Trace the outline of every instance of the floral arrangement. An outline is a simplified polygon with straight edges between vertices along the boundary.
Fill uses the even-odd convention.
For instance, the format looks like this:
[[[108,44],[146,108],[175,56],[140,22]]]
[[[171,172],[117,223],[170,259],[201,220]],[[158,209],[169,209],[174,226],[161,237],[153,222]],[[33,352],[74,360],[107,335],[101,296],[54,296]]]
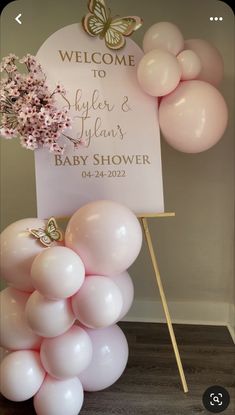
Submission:
[[[62,154],[64,150],[63,146],[59,145],[58,140],[64,129],[71,127],[71,120],[66,109],[58,109],[55,102],[55,98],[56,94],[65,95],[65,90],[58,84],[54,91],[50,92],[46,82],[46,76],[43,72],[41,66],[32,55],[28,54],[21,59],[12,54],[3,58],[0,68],[1,72],[5,72],[8,76],[2,78],[0,83],[1,87],[0,104],[1,119],[0,130],[2,137],[9,139],[19,136],[21,145],[27,149],[34,150],[41,147],[45,147],[55,154]],[[25,65],[27,69],[27,74],[19,73],[16,63],[17,61]]]

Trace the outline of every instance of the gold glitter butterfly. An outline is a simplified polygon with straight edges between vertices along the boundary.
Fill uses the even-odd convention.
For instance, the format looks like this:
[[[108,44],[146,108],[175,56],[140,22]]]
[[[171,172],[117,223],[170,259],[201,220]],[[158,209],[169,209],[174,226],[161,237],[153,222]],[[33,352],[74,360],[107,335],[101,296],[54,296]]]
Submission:
[[[48,221],[45,229],[40,228],[36,229],[28,229],[31,235],[40,240],[41,243],[45,246],[50,247],[54,241],[62,241],[63,239],[63,235],[59,228],[58,227],[56,221],[54,217],[51,217]]]
[[[98,36],[102,39],[104,38],[107,47],[115,50],[120,49],[125,46],[126,41],[124,36],[129,36],[135,31],[140,28],[143,23],[142,19],[136,16],[118,17],[111,18],[110,8],[109,10],[105,4],[105,0],[89,0],[88,4],[88,8],[90,12],[83,18],[82,22],[84,29],[89,35],[94,36]]]

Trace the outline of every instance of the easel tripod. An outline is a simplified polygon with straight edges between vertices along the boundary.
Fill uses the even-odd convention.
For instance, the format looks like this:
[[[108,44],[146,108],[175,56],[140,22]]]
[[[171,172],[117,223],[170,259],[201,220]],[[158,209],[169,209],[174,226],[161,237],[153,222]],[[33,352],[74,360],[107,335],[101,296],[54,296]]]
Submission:
[[[179,351],[173,328],[171,319],[166,298],[163,287],[159,270],[156,257],[154,250],[152,241],[148,225],[147,218],[150,217],[164,217],[175,216],[175,212],[170,212],[168,213],[163,213],[148,215],[149,214],[138,215],[142,225],[149,252],[154,271],[158,287],[163,308],[165,315],[168,328],[173,348],[178,368],[183,388],[184,392],[186,393],[188,392],[188,388],[183,368]]]

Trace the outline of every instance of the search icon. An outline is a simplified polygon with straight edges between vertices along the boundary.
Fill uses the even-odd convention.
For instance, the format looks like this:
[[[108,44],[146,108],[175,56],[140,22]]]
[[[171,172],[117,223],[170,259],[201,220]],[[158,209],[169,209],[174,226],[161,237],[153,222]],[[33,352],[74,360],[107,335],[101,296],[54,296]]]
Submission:
[[[206,410],[213,413],[219,413],[224,411],[229,406],[230,402],[230,398],[229,394],[227,390],[221,386],[216,385],[208,388],[204,393],[202,399],[203,404]]]

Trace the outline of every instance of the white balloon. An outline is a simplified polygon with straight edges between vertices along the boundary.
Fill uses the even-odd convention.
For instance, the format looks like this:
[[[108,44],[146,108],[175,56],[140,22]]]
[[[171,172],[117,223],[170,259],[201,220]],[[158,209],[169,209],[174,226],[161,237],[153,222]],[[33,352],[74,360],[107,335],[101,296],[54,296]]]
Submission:
[[[84,398],[82,384],[78,378],[71,378],[64,380],[57,380],[53,378],[48,375],[39,391],[34,398],[34,407],[37,415],[78,415],[82,407]]]
[[[41,364],[39,353],[37,352],[26,350],[13,352],[6,356],[3,360],[0,367],[1,383],[0,381],[2,395],[8,399],[14,401],[23,401],[29,399],[35,395],[41,386],[45,376],[45,372]]]

